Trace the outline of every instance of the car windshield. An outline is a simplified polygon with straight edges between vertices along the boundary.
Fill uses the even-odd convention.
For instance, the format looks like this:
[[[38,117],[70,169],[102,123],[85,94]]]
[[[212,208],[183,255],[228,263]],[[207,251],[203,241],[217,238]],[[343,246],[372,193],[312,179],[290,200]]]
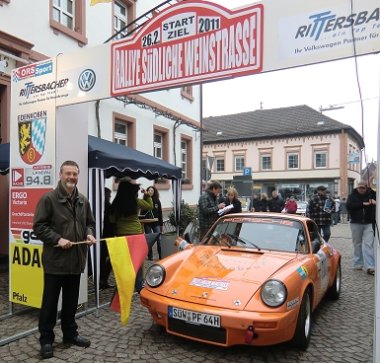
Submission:
[[[303,227],[300,222],[283,218],[249,218],[245,217],[239,218],[234,217],[220,220],[214,229],[210,230],[204,241],[205,244],[218,245],[230,247],[236,246],[249,249],[262,250],[273,250],[290,252],[294,252],[304,250],[301,246],[306,243]]]

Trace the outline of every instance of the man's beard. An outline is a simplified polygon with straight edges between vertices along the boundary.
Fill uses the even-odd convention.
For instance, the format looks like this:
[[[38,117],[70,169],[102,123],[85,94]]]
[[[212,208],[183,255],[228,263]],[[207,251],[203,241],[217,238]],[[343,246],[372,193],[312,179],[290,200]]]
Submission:
[[[76,184],[72,182],[67,182],[66,184],[66,188],[70,189],[74,189],[76,185]]]

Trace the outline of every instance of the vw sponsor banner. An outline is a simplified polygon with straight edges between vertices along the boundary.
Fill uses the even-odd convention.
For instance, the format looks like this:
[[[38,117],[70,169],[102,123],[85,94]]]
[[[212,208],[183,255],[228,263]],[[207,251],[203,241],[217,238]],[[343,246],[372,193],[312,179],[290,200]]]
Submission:
[[[262,68],[263,44],[263,6],[259,4],[249,6],[235,11],[231,11],[221,6],[204,1],[194,1],[190,2],[181,2],[166,9],[158,14],[132,38],[112,43],[111,58],[112,73],[111,86],[111,95],[115,96],[172,87],[177,87],[189,84],[251,74],[260,72]]]
[[[264,56],[263,71],[269,71],[351,57],[355,55],[363,55],[380,51],[380,5],[378,0],[355,0],[351,1],[341,0],[321,0],[317,1],[289,0],[281,2],[277,0],[263,0],[265,14],[264,41]]]
[[[86,48],[75,53],[62,54],[57,57],[57,65],[59,74],[59,78],[67,80],[66,87],[57,89],[57,94],[56,105],[59,106],[75,104],[84,102],[93,101],[110,97],[110,43],[98,46]]]

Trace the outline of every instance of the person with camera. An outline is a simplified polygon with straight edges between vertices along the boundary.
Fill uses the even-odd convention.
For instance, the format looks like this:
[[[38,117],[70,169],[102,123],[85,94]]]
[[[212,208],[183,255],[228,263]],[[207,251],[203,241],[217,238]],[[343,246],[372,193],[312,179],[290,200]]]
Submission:
[[[354,248],[353,265],[354,270],[362,270],[364,266],[367,273],[371,275],[375,275],[374,242],[374,231],[376,215],[376,192],[369,187],[365,181],[360,181],[357,186],[348,197],[346,206],[350,216],[350,225],[352,236],[352,240]]]

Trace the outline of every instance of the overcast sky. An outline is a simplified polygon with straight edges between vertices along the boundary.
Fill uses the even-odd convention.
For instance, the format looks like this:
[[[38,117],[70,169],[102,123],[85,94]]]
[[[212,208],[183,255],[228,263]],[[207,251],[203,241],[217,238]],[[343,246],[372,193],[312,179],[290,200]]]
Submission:
[[[324,111],[325,115],[351,126],[362,136],[362,112],[355,68],[355,59],[348,59],[308,66],[238,78],[232,80],[203,84],[203,117],[230,114],[255,110],[261,108],[266,109],[299,105],[305,104],[317,110],[321,107],[325,109],[333,106],[343,107],[337,110]],[[358,72],[363,102],[364,128],[364,139],[366,146],[367,161],[377,160],[377,144],[380,74],[380,55],[370,55],[358,57]],[[254,1],[244,0],[210,0],[227,8],[237,7],[254,3]]]

